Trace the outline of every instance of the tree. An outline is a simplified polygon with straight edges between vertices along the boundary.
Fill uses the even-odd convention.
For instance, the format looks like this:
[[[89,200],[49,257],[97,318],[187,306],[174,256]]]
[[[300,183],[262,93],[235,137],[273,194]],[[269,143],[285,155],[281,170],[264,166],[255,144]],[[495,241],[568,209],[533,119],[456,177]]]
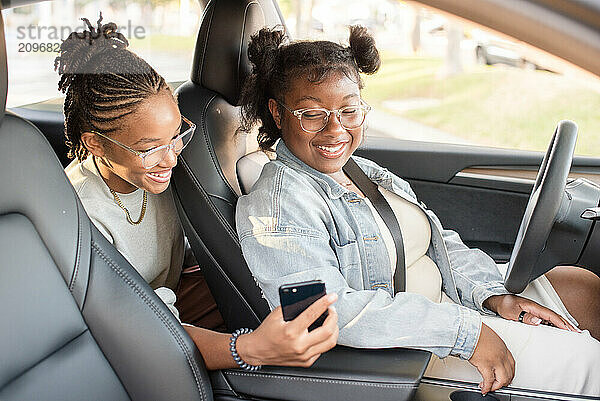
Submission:
[[[445,27],[447,35],[447,45],[445,61],[443,71],[443,76],[451,76],[460,74],[463,70],[461,59],[461,42],[463,35],[463,29],[462,25],[454,21],[448,21]]]
[[[296,38],[305,38],[309,36],[310,32],[311,25],[312,19],[312,11],[314,3],[314,0],[295,0],[296,22]]]
[[[421,37],[420,33],[421,31],[422,9],[419,7],[413,7],[414,14],[413,25],[411,33],[411,42],[413,53],[417,53],[420,49],[421,41]]]

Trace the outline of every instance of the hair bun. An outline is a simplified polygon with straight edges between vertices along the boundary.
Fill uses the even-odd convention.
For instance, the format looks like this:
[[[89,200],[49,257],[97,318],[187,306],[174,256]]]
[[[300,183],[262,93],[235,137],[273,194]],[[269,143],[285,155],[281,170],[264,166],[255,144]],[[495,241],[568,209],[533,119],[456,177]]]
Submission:
[[[251,36],[248,48],[248,59],[253,65],[256,71],[263,71],[268,68],[267,63],[275,58],[271,56],[286,39],[285,31],[280,27],[276,27],[272,29],[263,28]]]
[[[87,26],[88,29],[81,32],[71,32],[69,36],[62,42],[58,56],[54,59],[54,69],[61,75],[66,74],[89,73],[95,72],[94,67],[87,64],[93,58],[108,51],[114,51],[114,49],[125,49],[129,44],[125,36],[117,31],[118,27],[115,23],[111,23],[102,24],[102,12],[100,16],[97,22],[97,27],[93,27],[87,18],[81,18]],[[63,91],[67,89],[59,87]]]
[[[379,53],[375,45],[375,40],[372,35],[368,33],[367,28],[359,25],[350,26],[349,47],[358,67],[360,72],[368,74],[374,74],[379,68],[381,63]]]

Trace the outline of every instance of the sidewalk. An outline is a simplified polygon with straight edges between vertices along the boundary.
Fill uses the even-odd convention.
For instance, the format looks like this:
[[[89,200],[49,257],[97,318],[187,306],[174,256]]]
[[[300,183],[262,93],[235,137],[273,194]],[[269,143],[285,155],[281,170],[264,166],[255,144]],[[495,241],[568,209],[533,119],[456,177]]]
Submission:
[[[419,141],[438,142],[473,145],[473,143],[461,138],[447,133],[438,129],[427,126],[401,117],[378,109],[373,109],[368,116],[368,128],[367,135]]]

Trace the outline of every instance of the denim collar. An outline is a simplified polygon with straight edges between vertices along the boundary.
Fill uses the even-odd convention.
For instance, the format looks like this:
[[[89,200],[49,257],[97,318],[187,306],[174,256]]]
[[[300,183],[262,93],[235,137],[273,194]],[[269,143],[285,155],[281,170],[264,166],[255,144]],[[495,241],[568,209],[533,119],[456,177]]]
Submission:
[[[337,199],[347,194],[354,196],[354,192],[342,186],[330,176],[315,169],[309,166],[293,154],[285,144],[283,140],[279,140],[276,147],[277,160],[296,170],[301,171],[311,176],[322,188],[330,199]],[[364,171],[373,182],[389,190],[392,190],[392,178],[390,173],[384,168],[379,171]]]

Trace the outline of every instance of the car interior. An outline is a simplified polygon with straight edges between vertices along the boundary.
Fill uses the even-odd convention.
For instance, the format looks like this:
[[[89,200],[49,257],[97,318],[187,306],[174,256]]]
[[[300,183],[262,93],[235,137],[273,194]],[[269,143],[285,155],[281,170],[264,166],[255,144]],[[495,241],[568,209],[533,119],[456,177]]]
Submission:
[[[504,400],[523,401],[548,400],[586,400],[592,397],[510,388],[503,388],[483,398],[477,384],[423,377],[431,354],[415,349],[361,349],[339,346],[321,356],[311,368],[267,367],[255,372],[232,369],[207,372],[197,348],[171,313],[140,276],[92,225],[62,169],[69,163],[63,135],[63,113],[17,107],[3,113],[0,128],[0,183],[4,184],[0,199],[0,293],[5,305],[19,305],[14,309],[1,308],[4,324],[0,334],[0,400],[81,399],[324,400]],[[547,236],[557,247],[575,235],[577,245],[564,263],[587,263],[598,275],[600,233],[592,210],[600,205],[600,189],[590,182],[600,182],[600,160],[594,157],[572,156],[578,128],[569,122],[560,124],[546,155],[536,152],[369,137],[356,154],[373,160],[408,180],[421,201],[438,215],[445,225],[458,231],[466,245],[484,250],[499,263],[511,262],[510,285],[517,289],[547,271],[547,264],[557,262],[558,255],[547,250],[544,264],[526,271],[522,267],[531,253],[543,253]],[[239,131],[239,99],[241,87],[250,70],[246,46],[251,35],[264,26],[286,25],[276,0],[210,0],[205,4],[189,80],[176,89],[181,113],[197,125],[195,137],[182,153],[173,174],[172,186],[183,228],[229,331],[242,327],[256,328],[270,311],[245,262],[235,229],[235,210],[237,198],[250,190],[270,156],[258,150],[256,135]],[[0,38],[0,82],[4,101],[8,83],[4,38]],[[574,188],[560,226],[555,217],[566,207],[563,192],[551,189],[561,185]],[[522,226],[528,226],[543,207],[546,212],[530,230],[525,243]],[[543,186],[550,194],[532,203],[530,194]],[[578,218],[589,209],[590,219]],[[567,176],[580,181],[567,185]],[[515,258],[515,248],[523,251]]]

